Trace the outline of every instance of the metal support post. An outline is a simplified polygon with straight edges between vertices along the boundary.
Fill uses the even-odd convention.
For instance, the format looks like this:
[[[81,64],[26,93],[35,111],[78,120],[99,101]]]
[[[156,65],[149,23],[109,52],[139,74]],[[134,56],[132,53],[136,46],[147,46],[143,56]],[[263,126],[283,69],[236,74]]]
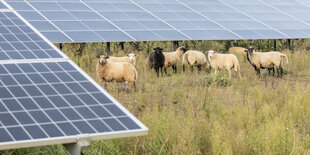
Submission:
[[[110,42],[107,42],[106,45],[106,51],[107,55],[110,55]]]

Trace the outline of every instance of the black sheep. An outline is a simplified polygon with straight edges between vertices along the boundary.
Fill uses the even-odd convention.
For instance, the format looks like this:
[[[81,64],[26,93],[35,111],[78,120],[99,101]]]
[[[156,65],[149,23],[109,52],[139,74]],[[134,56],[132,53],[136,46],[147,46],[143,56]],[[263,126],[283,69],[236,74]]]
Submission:
[[[157,47],[153,49],[156,50],[150,54],[149,58],[149,62],[150,68],[154,68],[157,74],[157,77],[159,77],[159,68],[161,71],[162,77],[163,75],[163,69],[162,71],[165,61],[165,57],[162,52],[163,49],[159,47]]]

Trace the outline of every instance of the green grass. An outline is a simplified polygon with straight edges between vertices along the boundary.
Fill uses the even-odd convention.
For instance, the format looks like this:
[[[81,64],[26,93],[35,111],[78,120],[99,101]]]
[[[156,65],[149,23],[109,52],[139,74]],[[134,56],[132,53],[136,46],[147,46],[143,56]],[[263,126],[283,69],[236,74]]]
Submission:
[[[189,67],[185,73],[181,72],[181,65],[178,66],[178,74],[173,74],[170,67],[168,71],[168,75],[161,78],[157,78],[154,70],[149,70],[147,64],[147,54],[142,52],[137,59],[137,69],[139,76],[137,84],[138,91],[134,93],[130,91],[130,86],[123,83],[108,83],[108,91],[113,96],[149,128],[148,136],[107,140],[93,141],[90,146],[83,148],[83,153],[88,154],[310,154],[310,90],[309,81],[310,65],[309,61],[310,51],[295,51],[295,54],[287,53],[290,63],[284,65],[286,75],[280,79],[267,75],[267,70],[263,70],[261,78],[257,77],[253,68],[248,62],[241,62],[242,79],[238,79],[236,74],[231,78],[227,78],[227,72],[223,71],[220,75],[214,75],[214,69],[210,73],[205,70],[198,74],[196,68],[192,74]],[[96,61],[94,52],[77,56],[67,52],[68,55],[92,77],[98,81],[95,70]],[[61,145],[4,151],[3,154],[40,154],[39,150],[48,154],[62,154],[66,152]],[[123,51],[114,55],[123,55]]]

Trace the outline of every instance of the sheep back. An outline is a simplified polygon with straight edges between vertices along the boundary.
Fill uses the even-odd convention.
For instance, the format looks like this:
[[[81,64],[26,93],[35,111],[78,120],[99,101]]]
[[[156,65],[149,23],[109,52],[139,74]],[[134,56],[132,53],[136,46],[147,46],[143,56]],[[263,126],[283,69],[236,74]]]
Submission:
[[[240,47],[230,47],[228,51],[229,54],[242,55],[246,55],[246,51],[245,53],[246,48]]]
[[[182,64],[198,65],[203,65],[208,64],[206,57],[202,52],[190,50],[188,51],[183,55]]]
[[[109,82],[113,81],[120,82],[131,82],[136,81],[138,77],[137,72],[135,68],[131,63],[125,62],[114,62],[116,63],[107,62],[106,64],[102,65],[99,62],[97,65],[97,73],[99,77],[105,81]]]
[[[215,68],[224,69],[222,68],[230,69],[236,65],[238,65],[239,68],[239,62],[236,56],[232,54],[221,54],[217,53],[216,56],[214,56],[210,58],[209,57],[210,61],[212,67]]]
[[[130,63],[134,65],[134,62],[130,61],[129,57],[119,57],[109,56],[109,59],[106,60],[111,63],[120,62],[126,62]]]

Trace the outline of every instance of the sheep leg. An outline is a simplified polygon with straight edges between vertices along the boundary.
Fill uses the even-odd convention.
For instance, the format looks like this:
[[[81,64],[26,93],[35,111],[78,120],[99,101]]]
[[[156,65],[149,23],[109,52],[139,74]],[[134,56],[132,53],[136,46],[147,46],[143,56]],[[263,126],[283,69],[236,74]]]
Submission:
[[[258,76],[260,76],[260,68],[255,66],[254,67]]]
[[[132,83],[132,88],[134,92],[138,91],[136,89],[136,85],[134,80]]]
[[[231,70],[228,70],[229,76],[230,79],[231,77]]]
[[[177,69],[176,65],[172,65],[174,66],[174,71],[176,75],[177,73]]]
[[[283,70],[282,66],[279,66],[278,72],[278,76],[279,74],[282,79],[282,77]]]
[[[183,72],[185,72],[185,64],[183,64]]]
[[[268,68],[268,75],[270,75],[272,69],[270,68]]]
[[[193,72],[194,68],[195,67],[191,66],[191,72]]]
[[[198,74],[201,70],[201,65],[197,65],[198,70]]]
[[[279,78],[281,74],[281,72],[280,67],[277,67],[278,77]]]
[[[163,77],[163,71],[162,67],[160,68],[162,77]]]
[[[273,76],[275,76],[275,71],[274,66],[273,68],[272,66]]]
[[[107,91],[107,83],[108,82],[104,81],[104,87]]]
[[[260,77],[260,68],[256,67],[256,71],[258,76]]]
[[[164,71],[167,76],[167,70],[168,69],[164,68]]]
[[[156,70],[157,77],[159,77],[159,68],[157,67],[155,67],[155,72]]]

